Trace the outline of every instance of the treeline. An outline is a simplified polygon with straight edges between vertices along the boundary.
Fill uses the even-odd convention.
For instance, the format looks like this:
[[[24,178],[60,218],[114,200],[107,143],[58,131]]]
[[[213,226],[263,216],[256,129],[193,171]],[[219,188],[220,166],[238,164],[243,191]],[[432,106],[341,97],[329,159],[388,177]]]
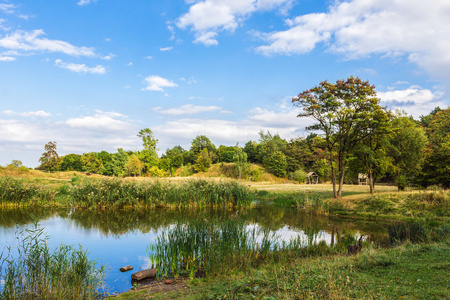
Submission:
[[[277,176],[303,182],[307,172],[313,171],[318,175],[320,182],[331,182],[330,158],[327,151],[325,138],[313,133],[304,138],[303,137],[287,140],[269,132],[259,132],[259,141],[249,141],[242,147],[221,145],[217,148],[207,136],[200,135],[193,139],[189,151],[177,145],[158,157],[156,148],[157,142],[150,129],[143,129],[148,134],[143,136],[144,149],[140,151],[126,151],[120,148],[114,154],[105,151],[80,154],[70,154],[59,157],[56,151],[56,142],[49,142],[46,146],[46,151],[41,158],[41,164],[38,169],[49,171],[78,171],[111,176],[154,176],[161,177],[178,174],[184,176],[188,176],[194,173],[207,171],[210,165],[216,163],[235,163],[236,177],[246,178],[257,174],[250,172],[250,163],[262,165],[267,171]],[[358,145],[350,157],[344,183],[357,183],[358,173],[367,173],[367,167],[364,163],[368,157],[378,162],[372,171],[375,180],[396,183],[401,189],[412,184],[424,187],[435,185],[450,187],[450,108],[444,109],[437,107],[429,114],[417,120],[400,113],[392,118],[389,129],[383,137],[371,136],[378,139],[374,150],[365,144]]]
[[[250,163],[259,164],[275,176],[287,178],[301,182],[305,180],[307,172],[315,171],[321,182],[332,181],[335,198],[341,196],[343,183],[357,182],[358,174],[365,174],[372,193],[376,182],[381,180],[393,182],[401,189],[411,185],[426,187],[434,185],[450,188],[450,108],[443,109],[436,107],[429,115],[421,116],[418,121],[402,112],[392,112],[385,107],[380,106],[380,99],[376,97],[375,87],[356,77],[351,77],[332,83],[325,81],[312,89],[304,91],[292,100],[294,106],[299,106],[303,111],[298,117],[310,117],[317,122],[305,129],[315,132],[305,137],[292,139],[288,141],[276,134],[261,131],[259,141],[249,141],[242,147],[221,145],[217,148],[205,135],[199,135],[192,140],[190,149],[186,150],[179,145],[167,150],[160,158],[157,153],[157,140],[150,129],[142,129],[138,135],[143,140],[143,151],[125,151],[119,148],[116,153],[96,152],[58,156],[55,142],[49,142],[45,147],[45,151],[40,159],[39,169],[50,171],[81,171],[112,176],[164,176],[175,175],[188,176],[196,172],[205,172],[213,163],[234,163],[234,177],[241,178],[249,176],[257,176],[258,170],[251,170]]]

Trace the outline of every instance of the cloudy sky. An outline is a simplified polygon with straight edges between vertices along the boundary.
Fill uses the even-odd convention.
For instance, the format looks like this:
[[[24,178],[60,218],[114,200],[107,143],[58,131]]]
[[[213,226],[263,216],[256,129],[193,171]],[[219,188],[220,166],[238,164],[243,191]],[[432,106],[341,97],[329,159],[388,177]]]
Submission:
[[[291,98],[325,80],[333,81],[355,75],[375,85],[382,103],[392,109],[401,109],[417,118],[428,113],[437,106],[445,109],[450,103],[450,0],[329,0],[166,0],[162,1],[76,0],[53,1],[43,0],[0,0],[0,165],[6,165],[14,159],[22,160],[26,166],[35,167],[47,141],[57,141],[59,155],[104,150],[114,152],[120,147],[129,150],[140,150],[142,146],[137,134],[141,128],[151,128],[158,140],[161,153],[177,144],[189,149],[191,140],[198,135],[206,135],[217,145],[243,145],[249,140],[257,140],[259,130],[269,130],[287,139],[309,134],[303,130],[310,120],[295,118],[299,110],[292,107]]]

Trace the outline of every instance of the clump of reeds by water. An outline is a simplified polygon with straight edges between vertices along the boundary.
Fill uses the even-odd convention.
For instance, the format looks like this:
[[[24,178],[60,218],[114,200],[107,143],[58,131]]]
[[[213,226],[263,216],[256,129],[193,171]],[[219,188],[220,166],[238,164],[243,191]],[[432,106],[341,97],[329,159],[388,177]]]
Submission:
[[[72,185],[66,184],[61,186],[57,189],[35,185],[11,178],[0,178],[0,204],[34,205],[56,203],[65,206],[116,208],[140,207],[218,207],[231,206],[235,207],[250,206],[254,199],[254,193],[247,187],[234,181],[216,182],[201,180],[193,180],[177,183],[170,183],[158,181],[154,182],[136,182],[117,179],[87,180]]]
[[[0,288],[0,299],[92,299],[101,296],[100,290],[103,286],[104,266],[97,268],[95,261],[89,260],[87,251],[83,250],[81,246],[77,249],[72,246],[62,244],[53,251],[49,249],[43,230],[35,224],[34,229],[28,229],[17,234],[17,239],[21,242],[14,248],[7,248],[0,259],[0,271],[2,284]]]
[[[39,203],[46,203],[54,199],[56,192],[46,187],[39,185],[31,184],[19,179],[15,179],[10,177],[0,177],[0,205],[7,205],[11,206],[24,205],[31,205]]]
[[[177,277],[181,275],[187,275],[192,278],[198,276],[212,276],[228,274],[234,271],[245,271],[262,263],[273,262],[300,256],[307,256],[324,253],[329,253],[329,247],[323,244],[307,246],[307,242],[300,237],[293,239],[288,242],[280,241],[279,236],[267,229],[263,229],[252,225],[247,225],[239,221],[229,220],[213,224],[203,221],[196,221],[186,224],[178,224],[167,231],[161,233],[153,244],[149,245],[148,250],[151,264],[158,269],[158,277]]]

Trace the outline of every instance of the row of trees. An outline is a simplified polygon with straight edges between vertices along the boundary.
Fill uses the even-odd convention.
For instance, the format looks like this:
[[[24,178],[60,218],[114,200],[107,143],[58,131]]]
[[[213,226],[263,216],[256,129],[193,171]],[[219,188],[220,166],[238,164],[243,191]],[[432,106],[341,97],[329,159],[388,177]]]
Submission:
[[[168,149],[159,158],[157,146],[158,141],[151,130],[147,128],[141,130],[138,135],[143,141],[143,151],[125,151],[119,148],[115,154],[104,151],[81,154],[69,154],[59,158],[56,149],[56,142],[49,142],[40,160],[40,170],[81,171],[112,176],[167,176],[182,167],[187,170],[183,175],[207,171],[212,163],[234,163],[236,177],[245,177],[251,175],[249,163],[259,164],[276,176],[302,181],[306,178],[306,172],[313,171],[319,175],[321,181],[333,181],[335,198],[341,196],[344,183],[355,182],[359,173],[367,174],[371,192],[375,187],[375,183],[381,180],[396,183],[399,189],[403,189],[409,184],[416,184],[424,187],[432,185],[450,187],[450,108],[444,109],[436,108],[431,113],[416,120],[399,111],[394,113],[381,106],[373,85],[358,78],[352,77],[332,83],[325,81],[313,88],[303,92],[293,99],[294,105],[301,107],[303,111],[298,117],[310,117],[317,122],[307,128],[312,133],[305,137],[297,138],[287,141],[276,134],[260,131],[258,141],[248,141],[244,147],[221,145],[217,148],[207,136],[199,135],[192,140],[190,149],[186,150],[179,146]]]

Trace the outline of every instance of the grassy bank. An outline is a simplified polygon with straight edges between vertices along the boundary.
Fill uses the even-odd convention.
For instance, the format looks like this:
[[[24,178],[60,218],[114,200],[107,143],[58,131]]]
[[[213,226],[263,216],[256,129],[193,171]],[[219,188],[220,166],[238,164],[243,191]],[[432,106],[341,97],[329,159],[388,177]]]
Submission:
[[[324,253],[320,251],[306,256],[293,256],[288,260],[284,260],[280,262],[269,262],[245,272],[235,270],[229,274],[207,279],[195,279],[187,282],[187,288],[165,293],[154,293],[150,290],[145,289],[119,295],[118,299],[303,299],[398,299],[402,298],[413,299],[448,299],[449,292],[450,242],[448,238],[438,242],[414,244],[410,242],[405,242],[391,248],[378,248],[374,246],[364,245],[362,252],[355,256]]]
[[[234,181],[217,182],[201,180],[191,180],[174,183],[158,181],[135,181],[115,179],[92,179],[79,181],[74,177],[71,184],[67,183],[58,186],[44,185],[9,177],[0,177],[0,206],[68,206],[88,208],[122,208],[143,207],[147,208],[158,207],[184,207],[233,206],[238,207],[250,205],[254,199],[254,193],[244,186]]]

